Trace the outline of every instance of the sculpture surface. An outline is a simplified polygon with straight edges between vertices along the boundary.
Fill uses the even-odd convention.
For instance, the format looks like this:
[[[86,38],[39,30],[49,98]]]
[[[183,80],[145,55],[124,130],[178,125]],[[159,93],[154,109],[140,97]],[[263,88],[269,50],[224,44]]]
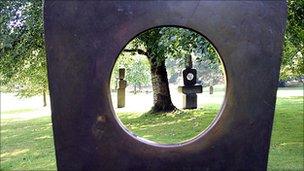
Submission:
[[[186,109],[193,109],[197,108],[197,97],[196,93],[202,93],[202,85],[196,85],[197,79],[197,72],[196,70],[192,68],[192,60],[190,55],[187,60],[187,64],[186,69],[183,70],[183,78],[184,86],[179,86],[178,88],[179,92],[183,93],[183,108]]]
[[[125,94],[127,83],[124,79],[125,77],[125,70],[124,68],[120,68],[119,71],[119,78],[117,94],[117,106],[118,108],[122,108],[125,107]]]
[[[48,69],[48,73],[57,164],[58,170],[266,170],[269,146],[274,112],[277,86],[279,75],[280,61],[287,9],[286,2],[282,1],[63,1],[45,0],[44,14]],[[162,145],[149,142],[139,139],[124,129],[116,119],[111,101],[109,84],[112,68],[120,52],[130,40],[140,33],[148,29],[164,25],[177,26],[193,29],[206,37],[212,43],[219,53],[225,67],[227,84],[225,100],[219,115],[210,127],[196,138],[186,143],[173,145]]]

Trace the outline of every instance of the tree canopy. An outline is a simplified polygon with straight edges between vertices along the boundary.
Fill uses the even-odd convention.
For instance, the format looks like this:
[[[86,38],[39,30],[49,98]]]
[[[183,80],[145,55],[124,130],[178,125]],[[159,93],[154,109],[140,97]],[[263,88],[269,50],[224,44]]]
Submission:
[[[180,65],[184,64],[185,60],[187,56],[192,55],[199,61],[208,59],[214,63],[218,63],[219,61],[215,50],[211,43],[202,36],[194,31],[188,29],[177,27],[159,27],[148,30],[144,32],[134,39],[128,44],[126,48],[123,52],[136,52],[147,56],[152,58],[156,58],[155,62],[160,63],[164,61],[168,58],[173,58],[178,61]]]
[[[8,91],[13,92],[17,92],[19,96],[31,96],[44,93],[48,89],[47,85],[46,62],[43,34],[42,5],[42,1],[32,0],[21,1],[15,0],[17,1],[1,1],[0,4],[0,57],[0,80],[3,87]]]
[[[293,79],[300,79],[304,80],[304,61],[303,57],[304,53],[304,0],[288,0],[288,17],[286,31],[284,38],[284,46],[282,62],[281,66],[280,79],[284,80]]]
[[[48,86],[47,78],[46,61],[43,34],[43,20],[42,9],[43,4],[41,0],[15,0],[13,1],[0,1],[0,74],[1,88],[11,92],[17,92],[19,96],[32,96],[46,91]],[[212,49],[208,43],[204,43],[205,40],[200,37],[197,33],[184,29],[168,27],[153,29],[142,34],[136,39],[132,43],[128,49],[131,50],[136,48],[140,55],[148,52],[146,50],[158,60],[154,61],[156,64],[169,57],[178,60],[182,63],[185,55],[194,54],[202,59],[210,59],[211,62],[215,61]],[[303,58],[304,50],[304,1],[294,0],[288,0],[288,18],[286,32],[284,39],[284,50],[282,62],[280,79],[292,79],[303,78],[304,72],[304,62]]]
[[[147,55],[148,58],[156,58],[155,62],[156,62],[158,66],[160,62],[166,61],[167,69],[170,75],[174,75],[175,78],[179,74],[185,66],[185,60],[187,56],[191,55],[195,59],[194,62],[195,68],[199,69],[198,74],[199,78],[203,81],[204,85],[211,85],[219,81],[223,75],[220,66],[220,60],[216,51],[212,44],[201,35],[191,30],[183,28],[175,27],[161,27],[148,30],[144,32],[137,37],[128,44],[123,52],[136,52],[140,54]]]

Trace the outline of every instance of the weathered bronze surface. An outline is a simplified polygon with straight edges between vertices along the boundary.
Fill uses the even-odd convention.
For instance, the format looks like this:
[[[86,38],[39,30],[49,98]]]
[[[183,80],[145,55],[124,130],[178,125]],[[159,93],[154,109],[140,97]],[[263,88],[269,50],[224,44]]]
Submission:
[[[178,89],[179,92],[183,93],[182,99],[183,101],[183,109],[196,109],[197,107],[197,94],[195,93],[202,93],[202,85],[196,84],[197,80],[197,73],[196,69],[192,68],[192,63],[191,56],[189,56],[188,59],[188,63],[186,67],[187,68],[183,70],[183,80],[184,84],[183,86],[179,86]]]
[[[271,131],[274,113],[283,37],[287,10],[285,1],[133,1],[58,1],[46,0],[44,9],[45,33],[47,52],[48,72],[52,111],[52,118],[55,142],[57,165],[59,170],[192,170],[266,170]],[[187,27],[200,33],[210,40],[219,52],[226,70],[227,85],[224,103],[217,119],[205,132],[187,143],[175,145],[159,145],[140,140],[129,133],[118,123],[112,106],[109,86],[111,71],[118,55],[125,45],[138,34],[150,28],[165,25]]]

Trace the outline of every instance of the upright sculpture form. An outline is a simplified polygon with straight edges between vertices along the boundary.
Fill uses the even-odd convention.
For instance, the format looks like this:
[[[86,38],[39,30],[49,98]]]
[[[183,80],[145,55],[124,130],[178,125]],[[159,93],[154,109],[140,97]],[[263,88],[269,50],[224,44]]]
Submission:
[[[266,170],[268,153],[273,119],[282,48],[282,43],[287,10],[286,2],[282,1],[103,1],[63,1],[45,0],[44,13],[49,85],[51,98],[52,116],[57,164],[58,170]],[[119,53],[130,40],[140,33],[148,29],[162,25],[179,26],[192,29],[205,36],[217,49],[225,67],[227,84],[225,100],[217,118],[207,130],[194,139],[182,144],[168,145],[162,145],[139,139],[124,129],[117,120],[112,106],[110,92],[110,74]]]
[[[185,70],[183,70],[183,80],[184,86],[179,86],[178,88],[179,92],[183,93],[183,108],[186,109],[193,109],[197,108],[197,97],[196,93],[202,93],[202,85],[196,85],[197,79],[197,72],[196,70],[192,68],[192,59],[190,55],[187,60],[187,65]]]
[[[122,108],[125,107],[125,89],[127,85],[127,83],[124,79],[125,75],[125,70],[124,68],[120,68],[119,71],[119,85],[117,93],[117,106],[118,108]]]
[[[213,94],[213,87],[214,86],[210,85],[209,90],[209,94]]]

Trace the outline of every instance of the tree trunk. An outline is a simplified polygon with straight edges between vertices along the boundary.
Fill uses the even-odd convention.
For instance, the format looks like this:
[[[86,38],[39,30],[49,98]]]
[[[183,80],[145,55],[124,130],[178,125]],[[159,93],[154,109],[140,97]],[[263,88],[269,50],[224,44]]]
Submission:
[[[47,106],[46,97],[46,91],[44,89],[43,94],[43,107],[46,107]]]
[[[133,88],[134,86],[134,94],[138,93],[137,92],[136,88],[136,84],[134,84]]]
[[[157,61],[157,59],[155,56],[151,55],[151,49],[147,48],[147,51],[146,51],[139,49],[124,49],[124,52],[137,52],[138,54],[145,55],[148,59],[150,63],[151,73],[152,82],[153,94],[153,101],[154,105],[150,111],[147,113],[149,113],[169,112],[177,109],[173,104],[171,100],[171,99],[167,74],[165,63],[165,59],[161,62]]]
[[[171,111],[176,110],[176,108],[173,104],[171,100],[171,99],[167,74],[165,63],[165,61],[159,62],[157,62],[155,58],[150,58],[151,74],[152,79],[153,95],[153,99],[154,105],[151,110],[150,113],[166,112],[170,112]]]

